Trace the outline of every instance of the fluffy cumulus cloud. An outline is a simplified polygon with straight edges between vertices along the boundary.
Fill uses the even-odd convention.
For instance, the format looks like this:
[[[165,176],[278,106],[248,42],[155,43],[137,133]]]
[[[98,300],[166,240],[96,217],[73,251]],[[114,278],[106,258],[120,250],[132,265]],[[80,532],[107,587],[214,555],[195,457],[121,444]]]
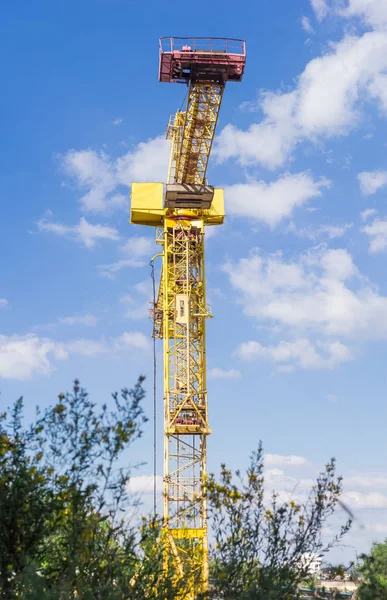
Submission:
[[[126,243],[121,247],[121,251],[125,254],[131,257],[140,257],[149,256],[151,252],[153,245],[153,241],[150,237],[138,236],[134,236],[126,241]]]
[[[96,244],[102,240],[111,240],[115,241],[119,239],[119,234],[116,228],[106,225],[89,223],[83,216],[77,225],[66,225],[52,221],[49,217],[44,217],[37,222],[37,227],[40,232],[47,232],[70,240],[81,244],[88,248],[93,248]]]
[[[0,335],[0,378],[11,379],[29,379],[34,373],[46,375],[50,373],[52,369],[51,358],[62,360],[67,358],[67,354],[60,346],[50,339],[39,338],[35,335],[19,336],[10,336]]]
[[[85,210],[98,212],[114,205],[123,203],[123,198],[117,198],[113,193],[117,185],[116,179],[112,170],[109,158],[104,152],[98,153],[92,150],[70,150],[63,158],[63,167],[67,174],[75,181],[79,188],[86,191],[81,198],[81,205]]]
[[[280,494],[281,499],[287,500],[291,497],[304,500],[316,479],[316,475],[319,470],[316,465],[303,456],[291,454],[275,454],[265,453],[264,458],[266,487],[269,491],[273,489]],[[382,509],[387,509],[387,475],[382,473],[369,475],[359,472],[352,475],[343,475],[344,492],[342,498],[343,503],[354,511],[362,510],[360,517],[362,525],[369,530],[380,531],[379,524],[383,516]],[[371,509],[379,509],[377,517]],[[375,516],[377,520],[373,521]]]
[[[376,170],[369,172],[362,172],[358,174],[358,178],[360,185],[361,190],[363,194],[368,196],[376,193],[380,189],[387,186],[387,171],[383,170]]]
[[[236,355],[243,360],[252,360],[258,358],[265,358],[271,360],[277,365],[279,370],[286,371],[292,371],[296,368],[311,369],[318,369],[333,368],[342,362],[345,362],[351,359],[351,350],[339,341],[317,341],[313,344],[306,338],[292,341],[281,341],[278,345],[264,346],[256,341],[250,341],[242,343],[236,351]]]
[[[219,134],[214,148],[217,159],[221,162],[234,157],[243,165],[257,164],[273,169],[282,166],[289,158],[295,147],[302,141],[314,142],[321,139],[347,134],[358,124],[361,117],[361,108],[365,100],[376,102],[383,113],[387,114],[387,35],[385,31],[367,31],[363,36],[347,35],[337,43],[332,43],[325,54],[310,61],[298,79],[295,89],[289,92],[263,92],[260,97],[259,107],[263,115],[262,120],[243,130],[229,124]],[[328,10],[328,4],[320,0],[314,0],[316,12],[319,18],[323,18]]]
[[[129,200],[127,196],[129,187],[132,181],[165,181],[168,165],[170,144],[162,136],[139,144],[124,155],[114,159],[104,152],[99,152],[90,149],[76,150],[71,150],[61,158],[63,169],[81,192],[80,201],[83,210],[90,212],[110,212],[118,208],[124,208],[128,206]]]
[[[370,253],[376,254],[377,253],[385,252],[387,248],[387,218],[383,219],[376,218],[372,222],[365,226],[362,230],[370,238],[369,249]]]
[[[285,260],[281,254],[266,255],[256,252],[234,264],[225,264],[223,268],[226,272],[246,315],[267,326],[271,334],[281,336],[279,341],[265,345],[252,339],[239,345],[235,353],[244,360],[262,358],[272,361],[285,371],[295,367],[310,368],[332,368],[336,365],[350,360],[354,355],[353,351],[348,345],[349,340],[387,339],[387,304],[387,298],[379,293],[376,287],[360,274],[348,251],[344,249],[329,249],[321,245],[300,255],[297,260]]]
[[[225,264],[223,268],[228,275],[232,286],[237,292],[246,314],[256,319],[297,332],[313,330],[327,336],[342,336],[387,337],[387,327],[380,326],[387,317],[387,297],[380,295],[375,287],[362,277],[354,263],[350,254],[346,249],[328,249],[323,244],[300,255],[297,260],[285,260],[281,254],[263,255],[257,252],[235,264]]]
[[[367,551],[375,538],[375,534],[384,535],[387,530],[386,524],[387,510],[387,474],[379,473],[373,474],[358,472],[351,475],[343,473],[344,492],[341,497],[344,506],[350,509],[355,515],[357,524],[361,526],[361,539],[359,539],[356,522],[353,531],[349,534],[347,543],[355,544],[358,550]],[[303,456],[289,453],[290,454],[265,454],[264,459],[265,468],[264,472],[266,492],[265,497],[270,502],[270,491],[275,491],[281,501],[295,500],[299,502],[305,502],[314,483],[318,473],[321,469]],[[339,508],[336,519],[330,523],[331,531],[326,531],[327,535],[332,535],[345,516]],[[351,542],[351,535],[355,536]],[[367,536],[368,532],[373,535]]]
[[[77,339],[65,343],[31,334],[20,336],[16,335],[10,336],[0,335],[0,378],[9,379],[25,380],[37,375],[48,375],[54,370],[56,361],[66,360],[72,355],[93,356],[115,352],[124,352],[129,350],[148,351],[150,347],[150,343],[147,337],[140,332],[125,332],[120,337],[104,340]]]
[[[352,475],[343,475],[344,492],[341,498],[344,504],[352,510],[361,521],[363,529],[377,533],[384,533],[386,528],[380,526],[387,507],[387,474],[366,474],[360,472]],[[291,454],[286,455],[270,454],[264,454],[266,488],[273,489],[278,493],[282,499],[287,500],[291,497],[304,501],[316,478],[318,468],[305,457]],[[373,513],[373,509],[378,509],[378,514]],[[302,478],[296,475],[302,473]]]
[[[226,200],[228,213],[237,216],[248,217],[274,227],[292,214],[295,209],[304,205],[312,199],[321,195],[321,190],[330,186],[330,182],[324,178],[316,181],[310,173],[305,172],[292,175],[285,175],[270,183],[266,183],[262,181],[256,181],[228,186],[225,191]]]
[[[146,351],[150,348],[151,344],[148,336],[146,336],[141,332],[124,332],[114,343],[114,348],[120,350],[124,349],[129,348]]]
[[[329,9],[326,0],[311,0],[311,4],[313,9],[314,10],[317,17],[317,19],[321,21],[327,14]]]
[[[387,29],[387,3],[383,0],[347,0],[344,9],[342,1],[335,0],[333,6],[340,15],[347,18],[358,17],[362,19],[366,24],[375,29],[380,29],[384,30]]]
[[[375,209],[367,209],[361,212],[361,219],[364,221],[366,221],[377,214],[377,210]]]

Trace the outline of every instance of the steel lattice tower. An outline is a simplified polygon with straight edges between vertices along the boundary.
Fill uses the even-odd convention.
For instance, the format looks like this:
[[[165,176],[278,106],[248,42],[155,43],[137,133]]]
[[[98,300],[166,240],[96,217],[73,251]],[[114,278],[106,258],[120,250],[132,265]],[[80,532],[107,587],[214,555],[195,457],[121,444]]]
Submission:
[[[156,227],[156,241],[161,247],[162,268],[157,300],[152,308],[153,336],[163,339],[164,359],[164,525],[171,557],[180,573],[184,574],[188,561],[191,572],[196,571],[187,589],[187,599],[195,598],[195,584],[201,590],[206,589],[208,582],[208,553],[206,503],[204,491],[207,457],[207,436],[212,432],[209,426],[206,375],[206,320],[213,315],[206,301],[204,237],[206,226],[223,224],[224,215],[223,190],[207,185],[206,172],[224,89],[226,81],[241,81],[246,61],[245,41],[215,38],[161,38],[159,81],[185,83],[189,86],[186,110],[177,112],[170,120],[166,136],[172,143],[170,164],[167,183],[132,183],[131,223]]]

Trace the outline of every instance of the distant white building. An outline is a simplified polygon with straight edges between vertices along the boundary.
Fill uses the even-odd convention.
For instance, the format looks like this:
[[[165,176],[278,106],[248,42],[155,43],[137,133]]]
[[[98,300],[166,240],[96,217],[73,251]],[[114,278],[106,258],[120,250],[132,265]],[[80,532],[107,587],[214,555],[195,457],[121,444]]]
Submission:
[[[309,575],[314,575],[320,572],[322,562],[320,558],[316,554],[310,553],[305,553],[300,556],[300,567],[307,569]]]

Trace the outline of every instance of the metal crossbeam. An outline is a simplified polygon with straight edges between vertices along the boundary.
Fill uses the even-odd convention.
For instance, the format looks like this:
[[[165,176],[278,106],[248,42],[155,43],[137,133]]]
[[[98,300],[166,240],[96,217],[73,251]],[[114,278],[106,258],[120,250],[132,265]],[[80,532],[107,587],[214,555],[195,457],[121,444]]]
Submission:
[[[172,148],[168,182],[171,183],[204,184],[207,168],[224,89],[224,85],[218,84],[190,83],[187,107],[185,112],[180,111],[171,119],[166,136],[172,140]]]
[[[204,243],[205,225],[222,225],[224,217],[223,191],[207,185],[206,178],[208,164],[226,81],[242,81],[246,59],[246,49],[244,40],[220,38],[162,38],[160,44],[159,81],[189,84],[188,98],[185,111],[178,111],[170,120],[166,137],[171,141],[171,155],[166,189],[161,183],[132,183],[131,223],[156,227],[156,243],[161,245],[162,269],[157,299],[152,299],[153,337],[163,339],[164,367],[164,530],[170,553],[166,559],[175,565],[175,571],[182,576],[188,572],[186,600],[193,600],[208,588],[208,552],[205,483],[207,455],[207,436],[211,433],[208,416],[206,377],[206,319],[212,317],[211,309],[207,306],[204,261]]]

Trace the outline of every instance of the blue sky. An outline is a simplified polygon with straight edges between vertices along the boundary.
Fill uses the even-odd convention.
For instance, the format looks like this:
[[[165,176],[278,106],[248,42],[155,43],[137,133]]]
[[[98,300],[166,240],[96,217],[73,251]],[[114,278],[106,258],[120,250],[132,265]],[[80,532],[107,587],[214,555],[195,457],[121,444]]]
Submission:
[[[247,0],[240,11],[233,3],[213,1],[197,16],[189,4],[108,0],[4,2],[0,10],[1,79],[4,85],[1,101],[0,190],[3,208],[0,230],[2,269],[0,296],[0,388],[3,407],[22,394],[30,416],[36,404],[48,405],[78,377],[98,401],[105,401],[115,389],[132,385],[140,372],[146,374],[151,391],[151,327],[146,311],[150,293],[149,259],[155,251],[153,231],[128,224],[130,181],[165,180],[169,147],[164,138],[168,117],[182,104],[184,87],[157,83],[158,36],[227,36],[247,39],[248,60],[243,83],[227,85],[209,172],[210,184],[226,188],[227,223],[207,237],[207,268],[209,299],[216,317],[208,325],[209,401],[213,433],[209,445],[209,468],[215,470],[221,461],[242,468],[259,438],[267,449],[267,481],[286,495],[298,480],[306,484],[332,454],[345,478],[345,499],[359,518],[344,553],[346,557],[387,535],[386,394],[387,287],[385,273],[387,242],[387,169],[386,148],[387,88],[387,9],[384,0]],[[134,459],[147,462],[133,486],[146,489],[152,461],[151,425],[134,451]],[[145,407],[150,417],[152,402],[149,392]],[[162,430],[159,422],[160,474]]]

